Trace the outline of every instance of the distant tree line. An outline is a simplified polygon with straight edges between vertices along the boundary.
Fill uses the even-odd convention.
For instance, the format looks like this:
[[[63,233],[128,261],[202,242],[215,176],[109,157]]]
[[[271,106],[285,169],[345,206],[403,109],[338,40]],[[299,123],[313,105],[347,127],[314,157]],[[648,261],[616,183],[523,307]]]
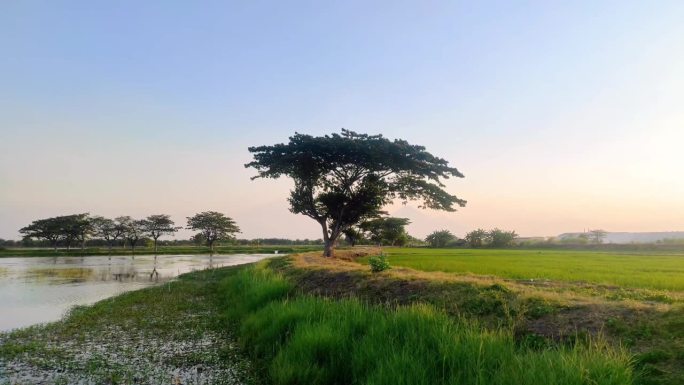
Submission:
[[[99,246],[107,246],[110,250],[117,245],[130,247],[132,251],[144,241],[150,241],[156,253],[161,237],[174,234],[183,227],[176,226],[170,215],[160,214],[151,215],[143,219],[135,219],[129,216],[122,216],[111,219],[100,216],[92,216],[88,213],[82,213],[35,220],[27,226],[18,230],[24,237],[21,243],[24,246],[48,246],[53,248],[64,247],[68,250],[76,244],[82,248],[86,247],[86,242],[91,241]],[[199,240],[208,247],[212,249],[217,241],[226,240],[234,240],[234,234],[239,233],[240,229],[232,219],[219,212],[206,211],[187,218],[187,228],[198,232],[193,238],[193,242]]]
[[[515,231],[508,231],[495,228],[491,230],[478,229],[467,233],[463,239],[460,239],[447,230],[441,230],[435,231],[428,235],[425,240],[430,247],[440,248],[447,247],[461,247],[465,246],[473,248],[489,247],[496,248],[513,247],[518,236]]]
[[[251,246],[289,245],[295,246],[306,245],[323,245],[323,239],[298,239],[274,238],[258,238],[254,239],[237,239],[233,242],[238,245]]]
[[[422,241],[408,234],[405,228],[411,221],[407,218],[403,218],[384,216],[380,216],[364,221],[343,231],[344,239],[350,246],[363,245],[392,246],[410,246],[423,245]]]

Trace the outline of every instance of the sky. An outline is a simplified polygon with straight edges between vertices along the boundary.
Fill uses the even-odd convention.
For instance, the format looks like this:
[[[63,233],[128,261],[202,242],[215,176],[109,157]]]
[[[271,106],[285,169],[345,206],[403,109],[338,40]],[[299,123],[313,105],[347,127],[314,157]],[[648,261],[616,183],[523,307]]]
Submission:
[[[460,236],[476,227],[513,229],[523,236],[548,236],[595,227],[613,231],[684,231],[684,1],[355,1],[337,2],[315,1],[23,1],[0,3],[0,238],[19,239],[18,229],[38,218],[84,212],[103,216],[169,214],[180,224],[197,212],[215,209],[234,218],[242,229],[241,237],[320,238],[320,227],[310,219],[289,213],[286,199],[292,183],[286,179],[250,181],[248,146],[281,143],[295,132],[322,135],[346,129],[408,140],[443,158],[464,173],[466,178],[447,181],[447,190],[469,203],[455,213],[419,210],[415,204],[389,206],[390,214],[411,218],[410,234],[421,237],[436,229],[448,229]],[[184,238],[191,234],[184,230],[175,237]]]

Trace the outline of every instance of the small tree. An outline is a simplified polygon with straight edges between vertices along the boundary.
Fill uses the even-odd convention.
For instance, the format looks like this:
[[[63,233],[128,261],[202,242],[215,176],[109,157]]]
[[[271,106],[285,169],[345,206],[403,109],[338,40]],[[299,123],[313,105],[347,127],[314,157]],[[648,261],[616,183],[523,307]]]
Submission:
[[[131,247],[132,252],[134,253],[136,245],[143,236],[144,235],[146,222],[143,220],[136,220],[128,216],[123,216],[115,219],[117,226],[121,226],[123,230],[123,235],[125,239]]]
[[[488,244],[492,247],[508,247],[512,246],[515,240],[518,236],[515,231],[506,231],[495,228],[489,232],[488,237],[489,235],[490,244]]]
[[[204,239],[207,245],[213,254],[214,249],[214,245],[217,240],[228,239],[233,237],[233,235],[240,232],[240,230],[235,221],[221,213],[213,211],[209,211],[205,212],[199,213],[191,217],[187,217],[187,229],[198,231]]]
[[[426,241],[431,247],[436,248],[441,248],[446,246],[452,241],[456,239],[455,235],[453,235],[450,231],[446,230],[438,230],[440,231],[435,231],[426,237]]]
[[[143,220],[143,228],[145,233],[153,239],[154,251],[156,254],[158,249],[158,240],[161,236],[177,232],[182,227],[174,227],[175,223],[171,220],[169,215],[163,214],[159,214],[157,215],[151,215]]]
[[[465,201],[447,193],[441,180],[451,177],[464,177],[457,169],[449,166],[446,160],[433,156],[424,147],[410,144],[403,140],[390,141],[381,135],[359,134],[343,129],[341,133],[317,137],[296,133],[290,139],[288,144],[278,144],[271,146],[250,147],[254,160],[244,166],[254,168],[259,172],[254,178],[278,178],[284,175],[293,179],[295,185],[289,197],[290,209],[293,213],[306,215],[321,225],[324,243],[324,256],[332,258],[338,238],[346,230],[362,222],[376,217],[382,213],[382,207],[395,199],[423,201],[421,207],[450,211],[454,211],[454,205],[465,206]]]
[[[608,233],[605,230],[601,229],[594,229],[588,231],[589,235],[589,239],[594,243],[599,244],[603,243],[604,240]]]
[[[488,243],[488,239],[489,235],[487,231],[482,229],[477,229],[466,234],[465,239],[468,246],[472,248],[476,248],[481,247]]]

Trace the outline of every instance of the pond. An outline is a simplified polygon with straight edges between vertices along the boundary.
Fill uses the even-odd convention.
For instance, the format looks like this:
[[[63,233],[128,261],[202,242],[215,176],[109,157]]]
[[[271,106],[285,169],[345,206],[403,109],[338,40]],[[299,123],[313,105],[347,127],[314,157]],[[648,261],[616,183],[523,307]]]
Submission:
[[[273,254],[240,254],[236,255],[220,255],[211,257],[207,255],[161,255],[157,257],[148,255],[128,256],[40,257],[16,257],[0,258],[0,332],[40,323],[58,320],[73,306],[90,304],[121,293],[167,282],[181,274],[197,270],[250,263],[274,256]]]

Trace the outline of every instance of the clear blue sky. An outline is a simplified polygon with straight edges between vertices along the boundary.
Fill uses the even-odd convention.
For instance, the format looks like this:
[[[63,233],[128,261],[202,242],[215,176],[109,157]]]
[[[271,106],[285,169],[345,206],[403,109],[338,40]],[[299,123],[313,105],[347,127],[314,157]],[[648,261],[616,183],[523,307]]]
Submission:
[[[460,235],[471,228],[500,226],[526,235],[548,235],[595,226],[617,231],[684,230],[684,151],[684,3],[680,1],[466,2],[447,1],[321,2],[26,1],[4,1],[0,8],[0,238],[18,238],[16,230],[36,218],[78,212],[107,215],[169,213],[179,222],[200,210],[218,210],[235,217],[247,236],[320,237],[316,223],[287,212],[288,181],[249,181],[250,172],[241,166],[250,159],[245,147],[285,141],[294,131],[321,134],[344,128],[421,143],[465,172],[466,179],[448,182],[449,189],[470,203],[458,213],[423,212],[412,207],[394,207],[391,212],[414,219],[410,231],[421,236],[436,228],[448,228]]]

